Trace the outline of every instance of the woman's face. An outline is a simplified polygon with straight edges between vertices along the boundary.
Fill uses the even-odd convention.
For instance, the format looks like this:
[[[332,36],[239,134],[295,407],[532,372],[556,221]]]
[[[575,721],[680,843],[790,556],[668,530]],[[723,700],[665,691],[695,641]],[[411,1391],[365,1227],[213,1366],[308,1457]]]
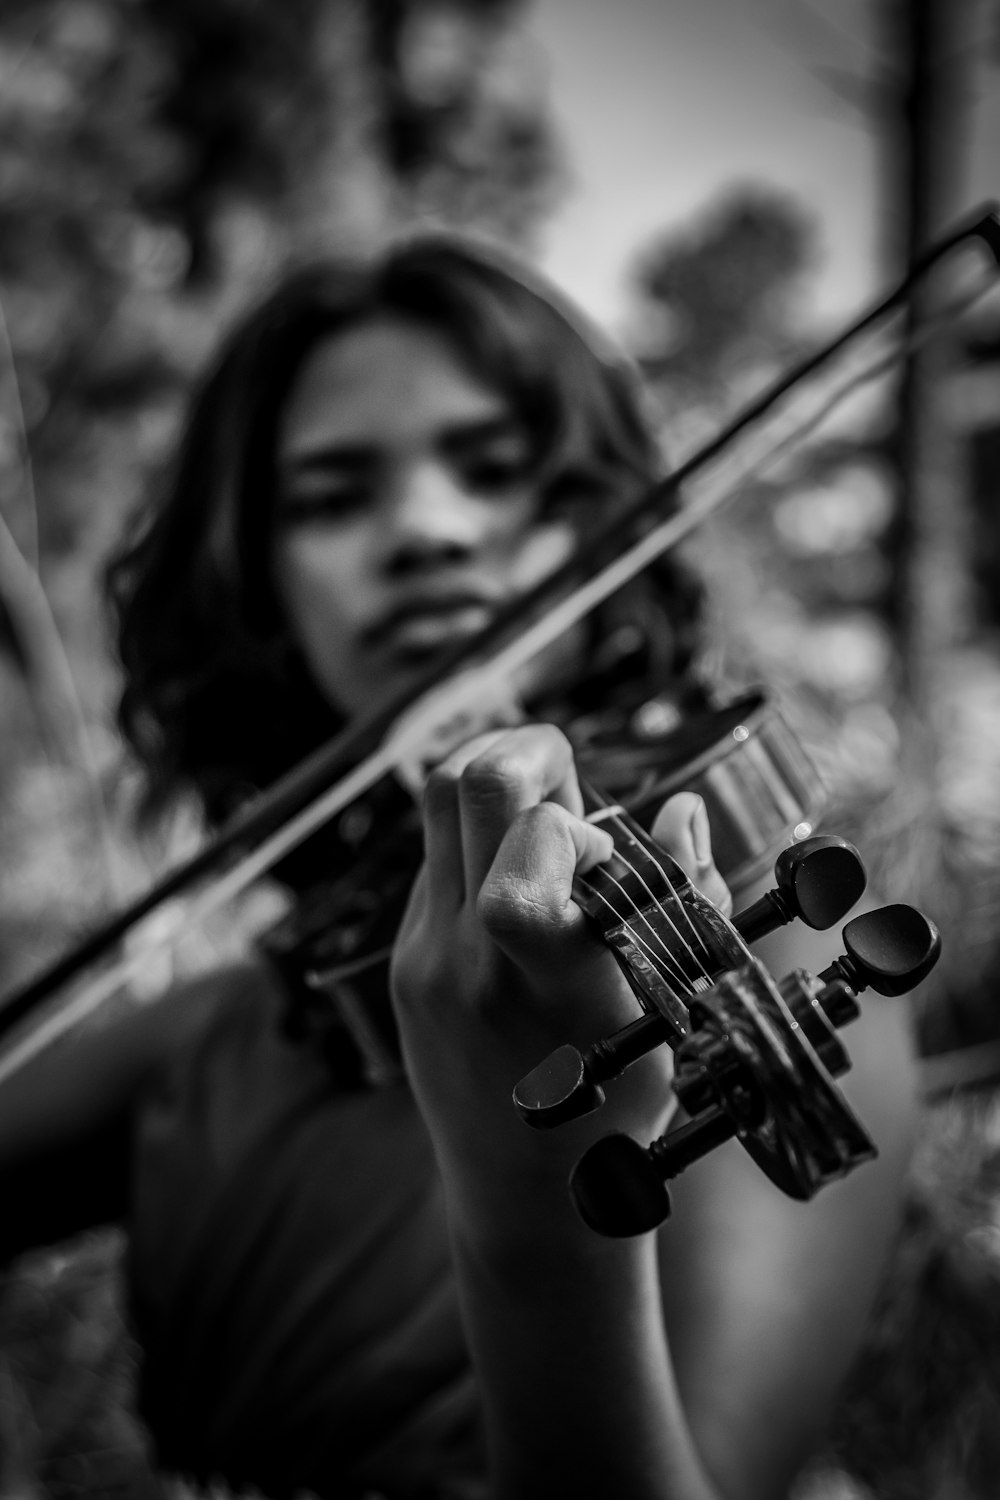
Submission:
[[[417,324],[387,315],[322,342],[310,353],[294,383],[278,434],[275,579],[289,621],[319,686],[347,716],[374,705],[399,690],[437,654],[481,630],[496,611],[562,562],[573,549],[575,537],[567,521],[538,521],[538,497],[528,439],[503,396],[470,373],[445,338]]]

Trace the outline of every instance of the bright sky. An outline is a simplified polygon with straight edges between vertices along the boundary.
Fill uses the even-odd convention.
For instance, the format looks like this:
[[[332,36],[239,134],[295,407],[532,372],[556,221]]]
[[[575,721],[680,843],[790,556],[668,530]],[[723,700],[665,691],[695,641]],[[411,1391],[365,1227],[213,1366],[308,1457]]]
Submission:
[[[827,87],[820,76],[825,68],[856,75],[872,65],[871,0],[806,5],[805,0],[533,0],[528,23],[547,68],[549,105],[563,140],[571,177],[541,245],[543,265],[561,286],[611,329],[622,330],[627,273],[633,254],[659,230],[681,224],[730,185],[749,180],[791,190],[817,212],[820,257],[815,284],[819,312],[837,317],[852,313],[881,288],[875,203],[878,163],[861,111]],[[966,176],[957,211],[1000,194],[1000,68],[979,65],[971,81],[979,102],[970,122]]]

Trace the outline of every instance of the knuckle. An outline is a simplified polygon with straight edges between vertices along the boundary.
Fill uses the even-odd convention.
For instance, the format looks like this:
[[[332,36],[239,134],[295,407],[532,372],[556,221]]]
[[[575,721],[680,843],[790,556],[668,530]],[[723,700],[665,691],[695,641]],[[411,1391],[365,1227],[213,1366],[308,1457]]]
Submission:
[[[540,754],[546,757],[561,771],[566,770],[573,762],[573,748],[566,734],[555,724],[544,722],[532,726]]]
[[[504,793],[523,778],[523,767],[513,748],[504,749],[498,746],[489,752],[472,760],[462,773],[461,784],[462,795],[474,801],[489,801]]]
[[[558,803],[548,800],[544,800],[521,812],[518,820],[529,837],[538,840],[554,835],[561,837],[566,832],[571,814]]]
[[[523,884],[505,879],[487,879],[476,898],[476,914],[486,931],[493,937],[515,937],[530,930],[536,917],[537,906]]]
[[[445,764],[441,764],[432,769],[425,780],[422,797],[424,807],[429,813],[445,807],[454,800],[459,777],[456,772]]]
[[[476,903],[476,914],[483,927],[494,941],[524,944],[555,932],[561,924],[561,910],[544,887],[521,880],[498,878],[487,880],[479,892]]]
[[[572,762],[573,754],[571,745],[565,734],[553,724],[535,724],[510,730],[468,761],[462,773],[462,789],[473,796],[492,797],[522,783],[543,779],[554,770],[561,775]]]

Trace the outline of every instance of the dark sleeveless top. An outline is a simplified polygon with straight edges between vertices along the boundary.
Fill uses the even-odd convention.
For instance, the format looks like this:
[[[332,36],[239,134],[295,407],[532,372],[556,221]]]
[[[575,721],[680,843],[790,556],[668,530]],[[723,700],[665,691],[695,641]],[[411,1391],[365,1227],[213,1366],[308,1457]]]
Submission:
[[[471,1500],[486,1493],[478,1404],[458,1311],[439,1182],[429,1140],[407,1086],[351,1090],[339,1089],[315,1049],[285,1039],[279,1025],[281,999],[264,968],[247,965],[212,976],[205,1016],[141,1099],[135,1143],[129,1276],[132,1318],[144,1355],[138,1399],[163,1466],[207,1484],[214,1477],[279,1498],[307,1489],[332,1498],[371,1495]]]

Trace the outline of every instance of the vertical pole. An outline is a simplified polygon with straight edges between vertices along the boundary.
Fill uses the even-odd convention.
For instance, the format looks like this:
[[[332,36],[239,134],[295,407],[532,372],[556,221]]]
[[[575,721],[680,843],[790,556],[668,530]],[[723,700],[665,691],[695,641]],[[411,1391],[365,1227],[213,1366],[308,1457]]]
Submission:
[[[898,645],[900,706],[925,726],[933,720],[942,655],[963,636],[967,604],[965,518],[966,511],[960,446],[949,407],[949,376],[955,365],[957,330],[945,327],[910,352],[902,368],[897,391],[897,417],[892,449],[898,509],[888,540],[891,569],[889,614]],[[909,263],[961,209],[962,42],[960,17],[968,8],[951,0],[888,0],[888,39],[900,61],[889,126],[887,162],[890,252],[894,266]],[[906,334],[916,337],[945,301],[948,272],[924,282],[907,305]]]

